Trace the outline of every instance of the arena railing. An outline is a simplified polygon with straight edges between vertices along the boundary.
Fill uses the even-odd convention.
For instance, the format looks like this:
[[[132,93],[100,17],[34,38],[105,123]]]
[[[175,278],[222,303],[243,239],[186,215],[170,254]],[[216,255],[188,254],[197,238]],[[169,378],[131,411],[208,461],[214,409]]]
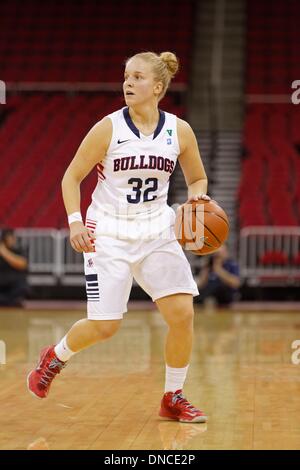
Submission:
[[[241,230],[240,235],[239,258],[241,275],[243,279],[247,281],[249,285],[265,285],[275,286],[288,285],[292,286],[300,284],[300,264],[299,260],[300,246],[300,227],[281,227],[261,226],[259,227],[246,227]]]
[[[84,285],[85,281],[84,277],[83,256],[72,249],[69,242],[69,234],[68,230],[64,230],[37,228],[16,229],[16,234],[20,245],[27,254],[29,263],[28,272],[28,279],[30,284],[35,285],[54,285],[58,284],[73,285]]]
[[[240,231],[239,258],[241,277],[251,285],[300,285],[300,227],[246,227]],[[27,251],[29,263],[29,282],[33,285],[85,285],[84,273],[83,256],[72,249],[69,242],[69,230],[24,228],[15,231],[21,246]],[[282,255],[282,261],[275,258],[273,263],[271,258],[267,259],[269,254]]]

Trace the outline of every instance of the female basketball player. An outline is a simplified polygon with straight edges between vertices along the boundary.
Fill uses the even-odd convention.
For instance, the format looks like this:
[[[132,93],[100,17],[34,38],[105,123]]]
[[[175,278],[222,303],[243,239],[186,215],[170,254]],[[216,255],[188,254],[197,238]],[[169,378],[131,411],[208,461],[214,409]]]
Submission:
[[[75,251],[84,253],[87,297],[87,318],[75,323],[65,337],[55,346],[46,347],[41,353],[39,365],[28,375],[28,386],[30,391],[39,398],[46,397],[54,377],[75,353],[115,334],[120,326],[123,315],[126,311],[133,277],[152,298],[169,327],[166,339],[165,352],[166,370],[165,393],[161,402],[160,416],[178,420],[182,422],[205,422],[207,418],[203,412],[195,408],[183,397],[182,390],[188,370],[192,347],[193,327],[193,298],[198,292],[189,264],[173,232],[175,213],[167,204],[168,182],[178,158],[187,183],[189,200],[206,199],[207,179],[200,156],[195,136],[189,124],[173,115],[159,109],[158,104],[165,94],[171,79],[178,70],[178,62],[174,53],[164,52],[159,55],[149,52],[136,54],[126,62],[123,90],[127,106],[105,117],[92,128],[81,144],[62,181],[63,196],[70,227],[70,242]],[[80,212],[80,183],[91,171],[97,165],[99,179],[89,207],[84,226]]]

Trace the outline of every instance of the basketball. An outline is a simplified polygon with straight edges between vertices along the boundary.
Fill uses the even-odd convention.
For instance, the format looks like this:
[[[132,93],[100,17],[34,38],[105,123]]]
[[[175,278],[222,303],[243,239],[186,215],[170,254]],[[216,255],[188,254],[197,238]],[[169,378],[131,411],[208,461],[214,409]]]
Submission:
[[[208,201],[202,199],[185,204],[177,211],[175,225],[175,234],[178,241],[183,248],[192,252],[197,255],[206,255],[214,252],[227,240],[229,232],[229,221],[225,212],[216,201],[212,200]]]

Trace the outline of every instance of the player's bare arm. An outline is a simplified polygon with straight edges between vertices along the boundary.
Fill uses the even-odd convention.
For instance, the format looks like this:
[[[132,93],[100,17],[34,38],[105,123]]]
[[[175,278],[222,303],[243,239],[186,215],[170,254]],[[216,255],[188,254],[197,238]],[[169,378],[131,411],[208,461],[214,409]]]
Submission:
[[[193,130],[187,122],[177,117],[177,127],[180,150],[180,154],[178,158],[181,168],[183,172],[188,189],[188,201],[197,200],[201,198],[207,200],[211,199],[206,195],[207,191],[207,178],[199,150],[197,141]]]
[[[62,182],[62,190],[65,207],[68,215],[76,212],[80,212],[80,185],[83,180],[99,162],[103,161],[110,143],[112,132],[112,126],[110,118],[105,118],[100,121],[91,129],[83,140],[65,173]],[[70,241],[72,248],[78,252],[90,252],[94,251],[91,241],[94,237],[91,231],[86,228],[83,223],[78,220],[70,224]]]

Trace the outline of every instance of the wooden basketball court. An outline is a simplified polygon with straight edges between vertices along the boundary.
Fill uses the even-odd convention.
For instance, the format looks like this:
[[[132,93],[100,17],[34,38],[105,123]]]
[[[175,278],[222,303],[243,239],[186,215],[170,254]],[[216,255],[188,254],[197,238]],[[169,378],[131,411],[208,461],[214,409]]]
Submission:
[[[51,449],[98,449],[117,450],[127,449],[300,449],[300,366],[292,363],[292,342],[300,338],[300,312],[262,312],[217,311],[205,312],[196,306],[195,339],[192,362],[184,393],[193,404],[205,410],[210,418],[207,424],[184,424],[161,420],[158,416],[159,403],[163,392],[164,378],[163,346],[166,327],[156,310],[130,311],[125,318],[122,328],[116,336],[75,356],[54,382],[49,397],[42,401],[31,396],[26,389],[26,374],[36,363],[41,348],[48,344],[56,343],[76,320],[85,316],[84,311],[65,311],[0,309],[2,357],[6,345],[6,364],[0,364],[0,449],[27,449],[31,444]]]

